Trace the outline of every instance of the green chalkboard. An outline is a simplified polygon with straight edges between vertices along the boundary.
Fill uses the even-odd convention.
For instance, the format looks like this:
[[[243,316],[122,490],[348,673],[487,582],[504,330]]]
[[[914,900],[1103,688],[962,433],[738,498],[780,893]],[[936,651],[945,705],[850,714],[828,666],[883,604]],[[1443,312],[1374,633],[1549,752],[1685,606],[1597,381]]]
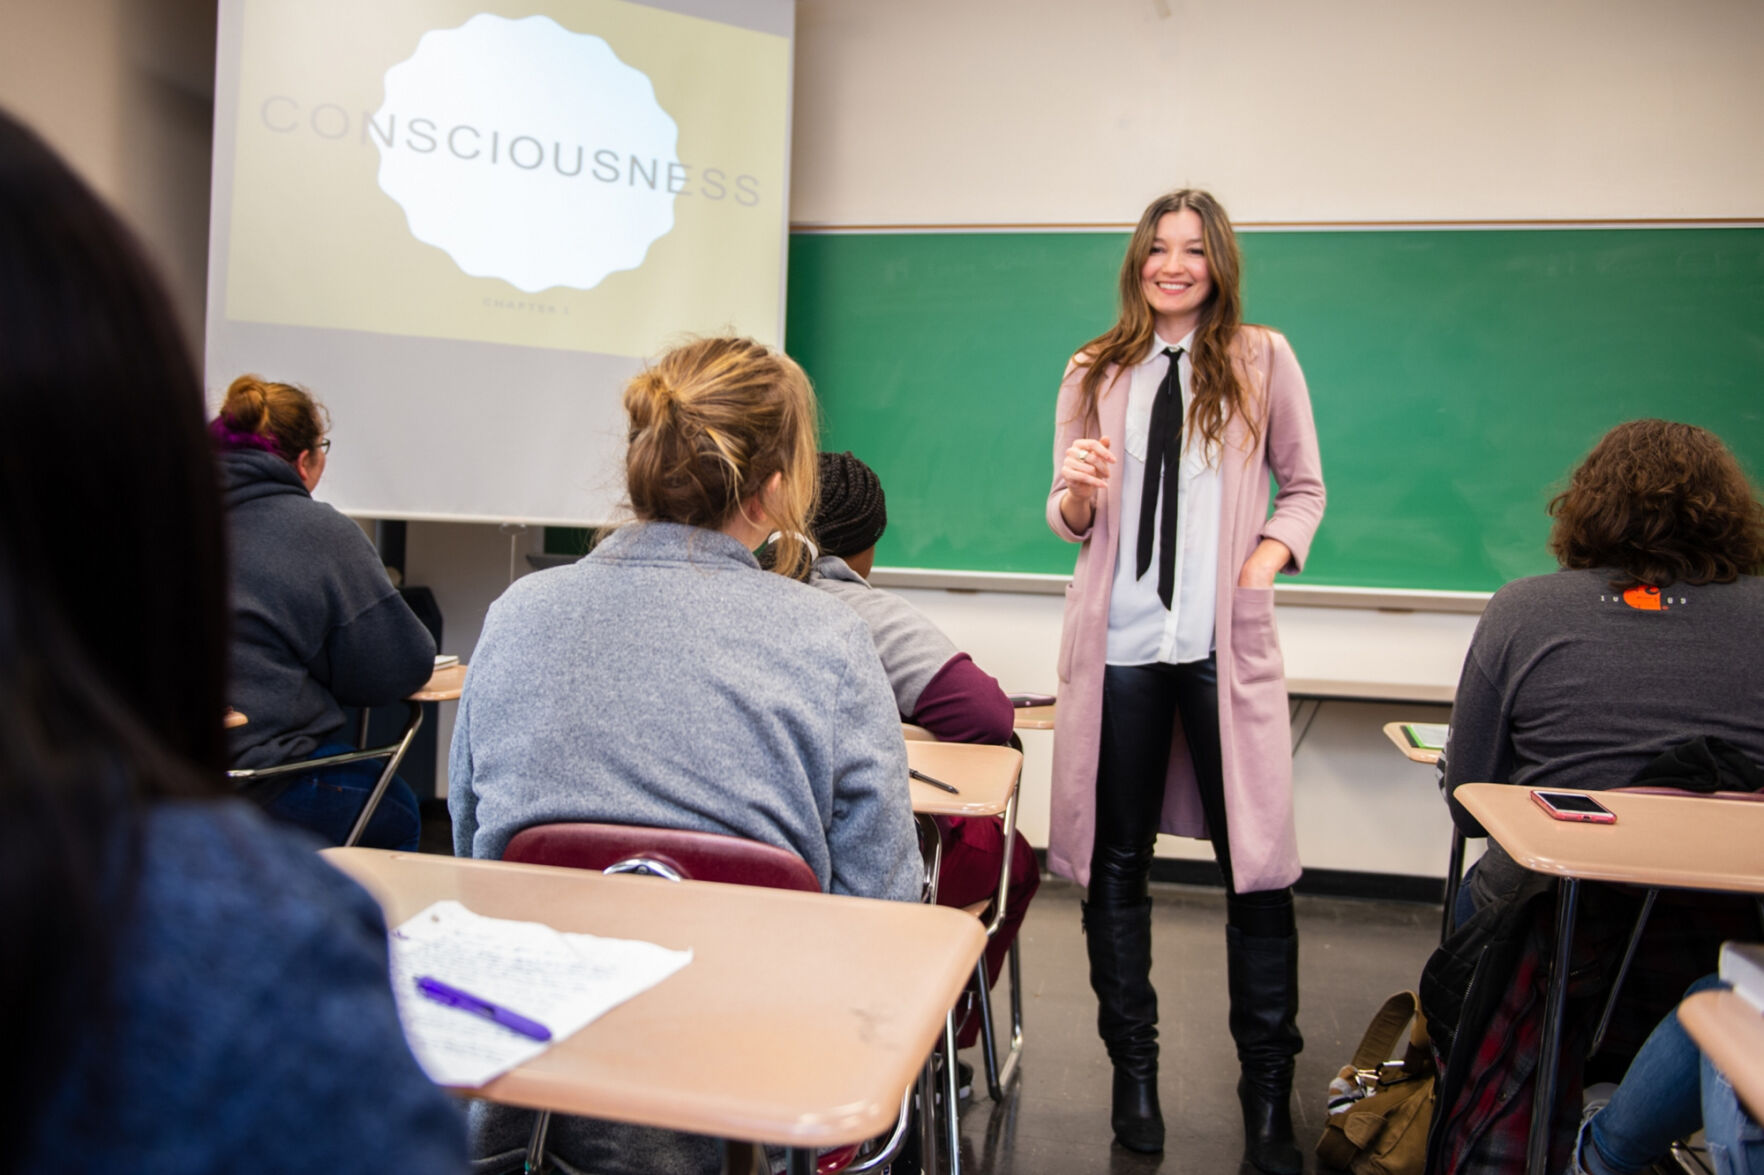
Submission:
[[[1764,229],[1647,229],[1244,232],[1246,318],[1281,328],[1308,374],[1330,498],[1303,583],[1381,588],[1492,590],[1513,577],[1548,570],[1546,502],[1565,474],[1607,427],[1626,419],[1654,415],[1698,423],[1724,436],[1755,476],[1764,471]],[[881,565],[1000,572],[1069,572],[1075,554],[1043,522],[1057,381],[1071,351],[1109,326],[1124,233],[923,233],[793,234],[790,247],[787,347],[814,379],[823,405],[825,446],[852,450],[879,470],[888,494],[890,526],[877,557]]]

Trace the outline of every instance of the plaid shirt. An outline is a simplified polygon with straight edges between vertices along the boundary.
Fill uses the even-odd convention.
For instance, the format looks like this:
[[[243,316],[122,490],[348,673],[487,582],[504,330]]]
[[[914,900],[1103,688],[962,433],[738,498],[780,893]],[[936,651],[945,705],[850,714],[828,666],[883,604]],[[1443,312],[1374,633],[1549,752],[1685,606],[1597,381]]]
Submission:
[[[1548,981],[1549,925],[1555,920],[1548,902],[1533,904],[1534,922],[1509,983],[1494,1014],[1479,1034],[1459,1038],[1458,1047],[1475,1047],[1470,1076],[1450,1106],[1442,1106],[1432,1129],[1445,1132],[1429,1150],[1439,1158],[1428,1175],[1499,1175],[1524,1169],[1542,1031],[1543,1010]],[[1566,1012],[1550,1148],[1550,1170],[1567,1169],[1581,1094],[1581,1067],[1571,1060],[1584,1054],[1583,1016],[1575,1016],[1571,976],[1571,998]]]
[[[1427,1175],[1499,1175],[1524,1169],[1530,1127],[1555,920],[1554,903],[1547,898],[1523,904],[1515,914],[1530,921],[1495,1010],[1484,1025],[1462,1024],[1455,1048],[1474,1048],[1468,1074],[1457,1089],[1442,1089],[1431,1131]],[[1661,894],[1633,963],[1597,1062],[1596,1079],[1618,1079],[1654,1024],[1679,1001],[1687,985],[1712,969],[1721,940],[1758,934],[1758,913],[1750,900],[1726,895],[1669,891]],[[1639,890],[1586,884],[1576,927],[1550,1133],[1548,1170],[1568,1169],[1589,1062],[1585,1056],[1638,910]],[[1502,981],[1479,967],[1477,982]]]

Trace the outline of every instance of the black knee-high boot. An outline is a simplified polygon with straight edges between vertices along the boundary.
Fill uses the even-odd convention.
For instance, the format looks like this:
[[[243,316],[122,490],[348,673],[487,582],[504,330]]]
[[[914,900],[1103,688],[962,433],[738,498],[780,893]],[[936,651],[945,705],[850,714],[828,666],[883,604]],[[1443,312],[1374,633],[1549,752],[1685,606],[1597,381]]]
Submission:
[[[1157,1091],[1158,1054],[1156,993],[1150,981],[1151,905],[1148,899],[1142,904],[1124,907],[1085,905],[1083,911],[1092,986],[1099,1000],[1098,1029],[1113,1064],[1111,1123],[1117,1141],[1129,1150],[1154,1154],[1163,1150],[1165,1132]]]
[[[1245,1123],[1246,1159],[1260,1171],[1275,1175],[1299,1175],[1304,1166],[1294,1139],[1289,1105],[1295,1059],[1303,1044],[1296,1022],[1298,997],[1296,933],[1273,938],[1247,935],[1234,926],[1227,926],[1230,1028],[1242,1067],[1238,1090]]]

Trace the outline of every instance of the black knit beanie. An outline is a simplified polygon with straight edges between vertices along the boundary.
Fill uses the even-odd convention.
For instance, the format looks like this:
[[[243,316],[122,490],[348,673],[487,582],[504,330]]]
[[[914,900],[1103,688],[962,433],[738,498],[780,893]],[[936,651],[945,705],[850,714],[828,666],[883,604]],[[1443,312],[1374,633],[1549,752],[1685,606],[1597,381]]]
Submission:
[[[821,554],[847,557],[858,554],[875,545],[885,531],[887,520],[884,494],[879,479],[873,470],[849,451],[844,453],[819,452],[819,498],[811,527],[813,539]]]

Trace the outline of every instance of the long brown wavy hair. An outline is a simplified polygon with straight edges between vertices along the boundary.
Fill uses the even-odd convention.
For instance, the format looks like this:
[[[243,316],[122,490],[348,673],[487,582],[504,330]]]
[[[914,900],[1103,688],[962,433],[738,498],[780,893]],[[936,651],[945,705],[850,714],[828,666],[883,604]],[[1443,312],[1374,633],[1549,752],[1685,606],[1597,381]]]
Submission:
[[[1623,423],[1606,434],[1573,472],[1566,490],[1551,501],[1549,511],[1555,520],[1548,546],[1565,569],[1613,568],[1620,574],[1611,583],[1617,591],[1640,585],[1662,588],[1679,581],[1691,584],[1723,583],[1764,570],[1764,508],[1733,454],[1716,435],[1696,426],[1654,419]]]
[[[1119,318],[1113,328],[1084,345],[1074,362],[1087,369],[1081,380],[1076,420],[1094,419],[1105,376],[1111,367],[1124,368],[1143,362],[1154,341],[1154,316],[1141,288],[1141,273],[1150,254],[1159,220],[1169,213],[1192,209],[1201,220],[1204,251],[1213,291],[1201,311],[1191,355],[1193,397],[1186,426],[1191,437],[1198,436],[1208,452],[1222,449],[1223,428],[1233,415],[1241,416],[1249,431],[1252,449],[1260,426],[1247,404],[1248,391],[1230,356],[1230,347],[1242,323],[1240,286],[1242,265],[1237,239],[1224,209],[1212,195],[1199,189],[1183,189],[1161,196],[1146,207],[1131,237],[1118,279]]]

